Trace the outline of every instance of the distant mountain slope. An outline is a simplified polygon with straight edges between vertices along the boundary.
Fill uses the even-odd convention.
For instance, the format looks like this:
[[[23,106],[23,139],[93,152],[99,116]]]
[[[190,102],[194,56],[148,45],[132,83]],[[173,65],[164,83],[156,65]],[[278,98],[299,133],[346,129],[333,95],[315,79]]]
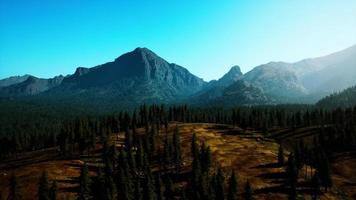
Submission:
[[[208,102],[209,105],[214,105],[226,107],[229,107],[245,105],[253,105],[270,104],[274,102],[274,100],[265,95],[262,90],[247,82],[245,81],[239,80],[234,82],[234,83],[222,90],[222,95]]]
[[[206,83],[201,79],[192,74],[186,69],[178,65],[169,63],[146,48],[136,48],[134,51],[124,54],[113,61],[91,68],[78,68],[74,74],[65,78],[60,86],[46,92],[43,96],[55,96],[59,98],[75,98],[81,101],[86,101],[108,103],[114,102],[124,106],[130,106],[145,103],[158,103],[171,102],[190,95],[202,89]]]
[[[279,66],[277,63],[270,63],[258,66],[253,69],[242,77],[242,80],[246,81],[252,84],[256,87],[262,88],[262,91],[268,95],[278,98],[292,97],[304,95],[306,94],[306,91],[299,81],[295,73],[284,67]]]
[[[197,103],[202,102],[206,102],[214,99],[218,97],[222,96],[223,92],[224,89],[235,82],[236,81],[243,75],[241,71],[239,66],[233,66],[224,76],[217,80],[213,80],[209,82],[208,83],[204,88],[193,95],[189,100],[190,102],[192,101]]]
[[[15,84],[25,81],[30,75],[25,75],[21,76],[13,76],[8,78],[2,79],[0,81],[0,88],[9,86]]]
[[[352,86],[354,87],[351,87],[342,91],[342,92],[332,94],[326,97],[325,97],[316,103],[316,104],[318,107],[329,108],[333,108],[342,107],[346,108],[347,107],[351,107],[356,106],[356,86]]]
[[[339,91],[356,84],[356,45],[355,45],[346,49],[326,56],[315,58],[305,59],[296,63],[276,62],[272,62],[258,66],[253,69],[242,77],[242,79],[262,89],[267,94],[277,98],[285,99],[288,102],[296,102],[302,98],[307,102],[312,99],[316,99],[336,91]]]
[[[53,78],[49,79],[45,79],[39,78],[33,76],[29,76],[25,81],[5,87],[1,88],[0,89],[0,96],[7,96],[5,97],[12,96],[21,96],[36,95],[55,87],[61,84],[61,83],[64,78],[63,76],[57,76]]]
[[[331,92],[339,91],[346,88],[356,84],[356,45],[355,45],[346,49],[329,55],[317,58],[307,59],[293,64],[291,68],[296,71],[304,87],[311,93],[326,92],[330,93]]]

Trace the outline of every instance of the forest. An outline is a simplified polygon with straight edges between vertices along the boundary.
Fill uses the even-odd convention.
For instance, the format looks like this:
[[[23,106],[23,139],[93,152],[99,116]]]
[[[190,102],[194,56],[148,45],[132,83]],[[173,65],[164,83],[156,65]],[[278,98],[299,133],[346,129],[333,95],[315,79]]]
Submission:
[[[237,185],[237,175],[233,170],[229,173],[223,173],[219,166],[213,165],[210,147],[203,142],[197,142],[195,133],[191,133],[191,145],[190,152],[191,162],[189,171],[182,170],[182,152],[180,131],[177,125],[171,134],[167,129],[172,122],[189,123],[209,123],[229,125],[246,130],[250,129],[259,131],[267,136],[272,129],[280,129],[287,128],[293,130],[302,127],[313,127],[317,132],[308,143],[303,140],[277,141],[280,145],[276,163],[284,168],[286,173],[285,180],[288,190],[288,199],[297,199],[298,175],[307,166],[313,168],[309,186],[314,199],[333,186],[330,165],[334,153],[356,150],[356,107],[340,108],[332,110],[322,109],[306,105],[292,105],[239,107],[231,109],[209,108],[193,108],[186,106],[142,105],[136,111],[93,116],[55,117],[38,112],[25,112],[19,115],[14,112],[14,116],[6,115],[8,120],[0,120],[5,124],[1,124],[0,153],[0,159],[5,160],[20,155],[25,152],[54,147],[58,149],[61,159],[75,158],[84,155],[92,155],[97,149],[97,145],[101,145],[100,152],[103,164],[96,168],[95,176],[89,176],[88,167],[85,163],[81,168],[79,180],[79,188],[76,192],[78,199],[222,199],[253,199],[253,186],[248,181],[242,186]],[[44,169],[38,184],[38,199],[56,199],[57,183],[49,181]],[[12,173],[9,185],[8,197],[2,197],[9,199],[21,199],[21,191],[18,187],[17,175]],[[123,144],[115,145],[110,142],[111,137],[123,137]],[[182,181],[183,172],[187,174],[187,178]],[[145,130],[139,133],[138,129]]]

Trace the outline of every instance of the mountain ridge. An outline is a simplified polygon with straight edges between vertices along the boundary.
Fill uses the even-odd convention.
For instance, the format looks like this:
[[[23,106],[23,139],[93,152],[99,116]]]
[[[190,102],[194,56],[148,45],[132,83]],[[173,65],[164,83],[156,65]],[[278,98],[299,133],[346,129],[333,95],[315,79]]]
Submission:
[[[221,78],[207,82],[191,73],[185,68],[174,63],[170,63],[147,48],[141,46],[119,56],[112,61],[89,68],[83,67],[78,67],[73,74],[64,77],[60,76],[48,79],[43,79],[30,76],[24,78],[18,77],[0,80],[0,96],[24,96],[39,95],[43,97],[54,97],[62,100],[64,99],[77,98],[87,102],[91,99],[98,99],[98,103],[103,102],[113,102],[117,99],[127,105],[145,102],[154,103],[166,103],[183,102],[188,103],[213,102],[216,98],[223,102],[222,97],[239,102],[246,97],[241,96],[234,100],[231,96],[231,88],[242,91],[236,91],[247,95],[246,99],[255,96],[244,90],[250,90],[256,92],[256,98],[265,103],[276,103],[311,102],[307,99],[316,99],[349,86],[356,84],[356,66],[356,44],[346,49],[322,57],[304,59],[295,63],[279,62],[271,62],[257,66],[243,75],[238,65],[234,66]],[[226,93],[229,87],[235,83],[240,86],[230,87],[230,93]],[[267,102],[263,100],[268,98],[272,102]],[[6,87],[1,87],[1,83],[5,83]],[[250,99],[252,103],[255,99]]]

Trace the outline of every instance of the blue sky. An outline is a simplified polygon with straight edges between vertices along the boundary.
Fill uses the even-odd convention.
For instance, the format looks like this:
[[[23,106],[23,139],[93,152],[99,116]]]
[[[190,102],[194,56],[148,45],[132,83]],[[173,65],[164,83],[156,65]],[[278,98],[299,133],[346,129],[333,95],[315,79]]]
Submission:
[[[221,1],[213,0],[196,1],[188,0],[172,1],[163,0],[140,1],[136,0],[118,1],[65,0],[59,1],[44,0],[32,1],[0,0],[0,78],[16,75],[30,74],[40,77],[52,77],[59,74],[71,74],[77,66],[91,67],[113,60],[120,55],[137,47],[147,47],[165,59],[183,66],[196,75],[207,80],[218,78],[228,71],[231,66],[239,65],[245,73],[257,65],[273,61],[285,61],[292,62],[309,57],[322,56],[356,44],[356,1],[301,0],[297,1],[291,0],[250,1],[226,0]]]

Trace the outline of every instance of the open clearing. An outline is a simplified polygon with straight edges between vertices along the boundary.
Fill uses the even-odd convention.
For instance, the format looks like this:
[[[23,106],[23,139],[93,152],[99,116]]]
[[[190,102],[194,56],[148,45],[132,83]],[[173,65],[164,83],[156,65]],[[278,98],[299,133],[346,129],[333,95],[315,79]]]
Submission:
[[[234,128],[230,126],[211,124],[193,124],[171,123],[168,132],[172,132],[176,125],[179,127],[183,152],[184,169],[188,169],[191,163],[190,150],[192,133],[196,133],[199,143],[205,142],[211,149],[215,166],[219,165],[223,168],[226,176],[230,175],[232,168],[238,175],[239,191],[242,192],[246,180],[250,181],[253,187],[256,199],[287,199],[286,190],[284,183],[284,169],[275,164],[277,159],[278,144],[272,140],[266,139],[259,133],[251,131],[244,131],[238,128]],[[58,182],[59,192],[58,199],[73,199],[78,186],[78,179],[80,168],[83,165],[84,161],[88,162],[89,168],[91,175],[95,175],[96,167],[101,163],[100,154],[96,153],[89,156],[81,156],[80,159],[66,160],[61,160],[55,148],[40,151],[27,153],[16,159],[9,160],[0,164],[0,189],[5,197],[7,196],[9,178],[12,173],[16,173],[22,190],[24,199],[36,199],[38,179],[43,169],[48,171],[50,181],[55,180]],[[355,199],[356,187],[356,161],[355,156],[349,155],[343,155],[338,157],[333,167],[334,174],[333,177],[335,185],[331,191],[321,197],[321,199]],[[305,180],[300,178],[301,186],[299,190],[300,197],[304,196],[306,199],[310,199],[309,191],[303,188]],[[122,143],[123,137],[112,136],[116,143]],[[301,177],[305,177],[302,172]]]

